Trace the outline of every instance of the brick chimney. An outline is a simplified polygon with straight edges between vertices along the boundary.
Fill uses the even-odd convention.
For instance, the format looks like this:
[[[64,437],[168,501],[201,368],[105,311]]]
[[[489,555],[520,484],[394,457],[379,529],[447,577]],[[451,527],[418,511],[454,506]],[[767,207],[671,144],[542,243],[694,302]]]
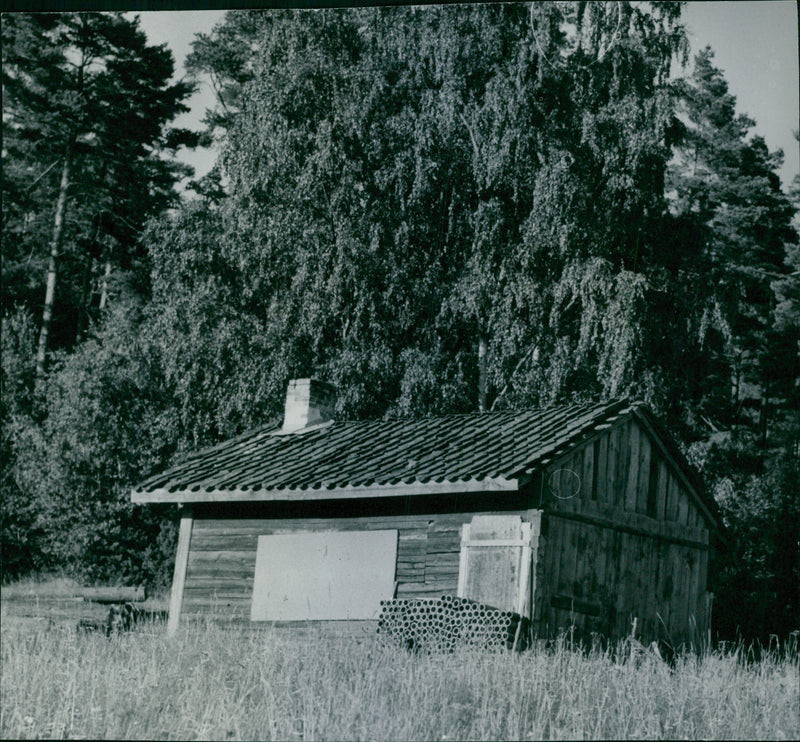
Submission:
[[[290,381],[287,389],[283,427],[281,432],[287,433],[292,432],[333,420],[336,400],[336,393],[333,386],[314,378],[296,379]]]

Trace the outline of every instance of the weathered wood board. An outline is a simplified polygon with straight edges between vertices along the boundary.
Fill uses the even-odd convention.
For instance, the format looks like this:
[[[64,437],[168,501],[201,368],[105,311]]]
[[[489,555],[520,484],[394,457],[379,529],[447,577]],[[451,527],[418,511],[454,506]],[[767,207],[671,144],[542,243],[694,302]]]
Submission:
[[[458,595],[499,609],[529,615],[529,608],[532,548],[532,531],[530,523],[523,523],[519,515],[478,515],[462,527],[461,555],[459,562],[459,578]]]
[[[676,643],[690,641],[704,630],[707,622],[706,581],[709,545],[708,525],[684,480],[651,437],[649,431],[632,419],[625,424],[601,434],[552,462],[539,480],[545,496],[542,502],[546,520],[546,547],[541,556],[541,582],[537,588],[534,628],[541,635],[553,635],[572,625],[582,632],[621,636],[629,633],[634,617],[642,637],[668,639]],[[577,480],[574,497],[566,497],[570,480]]]
[[[257,547],[260,536],[326,531],[357,531],[397,530],[395,581],[396,585],[395,597],[414,598],[457,594],[462,526],[470,521],[476,511],[411,514],[394,514],[345,517],[294,517],[288,512],[282,517],[221,517],[218,510],[207,506],[196,506],[191,538],[191,552],[187,561],[184,596],[184,611],[187,615],[204,614],[212,610],[222,617],[240,615],[244,604],[249,615],[253,592]],[[528,510],[513,511],[528,520]],[[487,514],[503,514],[500,510],[486,510]]]

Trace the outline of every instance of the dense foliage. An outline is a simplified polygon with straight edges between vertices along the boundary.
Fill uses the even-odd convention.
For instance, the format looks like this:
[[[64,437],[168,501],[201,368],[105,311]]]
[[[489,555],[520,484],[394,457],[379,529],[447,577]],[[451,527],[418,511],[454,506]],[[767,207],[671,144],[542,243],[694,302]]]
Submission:
[[[279,415],[288,378],[316,375],[337,385],[339,416],[353,418],[494,409],[628,395],[646,400],[680,437],[717,498],[729,528],[729,543],[718,564],[718,626],[726,635],[791,631],[798,615],[798,449],[800,438],[800,316],[796,205],[782,192],[775,172],[781,158],[750,132],[755,123],[740,114],[709,49],[698,54],[690,77],[674,80],[669,71],[687,52],[677,3],[482,4],[305,12],[231,11],[211,35],[198,37],[188,67],[213,81],[219,104],[205,120],[221,154],[213,173],[194,185],[198,198],[151,222],[137,238],[134,252],[147,260],[146,293],[121,293],[88,337],[59,356],[48,377],[43,420],[30,419],[32,300],[20,297],[4,333],[4,463],[4,564],[16,570],[82,564],[93,576],[155,576],[171,535],[157,515],[125,504],[129,484],[189,449],[220,440]],[[79,536],[68,543],[57,537],[68,526]]]

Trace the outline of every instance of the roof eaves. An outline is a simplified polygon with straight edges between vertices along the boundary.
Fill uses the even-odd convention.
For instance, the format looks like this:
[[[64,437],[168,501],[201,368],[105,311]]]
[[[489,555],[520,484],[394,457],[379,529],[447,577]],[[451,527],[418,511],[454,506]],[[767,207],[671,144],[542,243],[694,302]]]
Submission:
[[[454,480],[411,482],[393,481],[387,484],[351,485],[330,487],[318,486],[298,488],[264,489],[228,489],[196,488],[173,491],[161,488],[146,491],[138,489],[131,490],[131,501],[136,504],[170,503],[237,502],[332,500],[341,499],[419,495],[454,494],[503,491],[516,492],[520,488],[521,480],[517,478],[495,477]]]
[[[176,473],[184,474],[193,467],[203,470],[207,468],[206,461],[210,454],[221,454],[233,449],[238,451],[243,444],[252,445],[261,440],[275,430],[278,424],[275,420],[264,425],[251,429],[231,438],[214,445],[199,449],[190,453],[166,469],[163,469],[141,481],[134,490],[145,489],[151,486],[158,486],[160,482],[168,481]]]
[[[539,449],[534,457],[527,461],[523,467],[513,474],[518,475],[531,475],[540,467],[548,463],[562,454],[568,448],[602,430],[620,421],[626,416],[631,414],[633,405],[627,397],[600,405],[593,411],[583,417],[580,423],[568,428],[567,432],[559,436],[549,444]]]

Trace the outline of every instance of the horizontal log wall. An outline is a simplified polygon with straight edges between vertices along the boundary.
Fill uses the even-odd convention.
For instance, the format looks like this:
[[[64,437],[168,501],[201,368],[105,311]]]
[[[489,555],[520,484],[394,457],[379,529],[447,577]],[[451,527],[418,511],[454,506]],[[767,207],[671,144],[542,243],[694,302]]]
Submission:
[[[196,510],[186,577],[183,610],[185,615],[213,613],[221,617],[239,620],[249,620],[258,536],[313,531],[334,531],[397,529],[399,536],[396,572],[396,598],[424,598],[457,593],[462,524],[469,522],[476,512],[443,513],[320,518],[303,518],[215,517],[198,506]],[[527,510],[505,512],[516,512],[527,519]]]
[[[553,635],[573,625],[582,633],[618,637],[630,634],[632,618],[637,617],[637,634],[649,640],[658,638],[677,643],[694,640],[705,631],[709,530],[694,498],[647,432],[632,418],[625,423],[610,429],[555,461],[534,484],[546,513],[534,624],[541,635]]]

